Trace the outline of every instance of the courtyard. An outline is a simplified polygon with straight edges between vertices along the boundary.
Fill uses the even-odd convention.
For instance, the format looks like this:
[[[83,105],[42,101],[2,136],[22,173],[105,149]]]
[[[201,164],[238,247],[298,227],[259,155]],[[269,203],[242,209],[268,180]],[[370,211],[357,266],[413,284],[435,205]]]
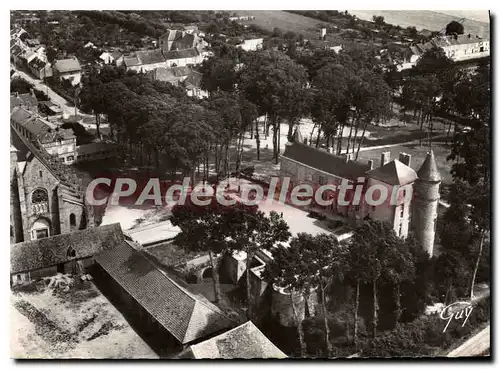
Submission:
[[[16,358],[56,359],[73,358],[116,359],[135,358],[154,359],[159,357],[135,332],[120,313],[100,292],[91,281],[77,281],[65,289],[48,287],[43,280],[19,290],[12,291],[9,307],[10,319],[11,357]]]

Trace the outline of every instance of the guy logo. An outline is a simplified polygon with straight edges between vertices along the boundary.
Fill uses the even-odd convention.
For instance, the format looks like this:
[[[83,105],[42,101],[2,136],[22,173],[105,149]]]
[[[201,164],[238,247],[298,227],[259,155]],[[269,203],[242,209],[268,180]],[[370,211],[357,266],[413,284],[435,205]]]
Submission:
[[[468,302],[458,301],[447,306],[442,310],[440,314],[440,318],[444,320],[448,320],[448,321],[443,331],[444,334],[450,323],[454,319],[458,321],[464,319],[462,326],[463,327],[466,323],[474,307]]]

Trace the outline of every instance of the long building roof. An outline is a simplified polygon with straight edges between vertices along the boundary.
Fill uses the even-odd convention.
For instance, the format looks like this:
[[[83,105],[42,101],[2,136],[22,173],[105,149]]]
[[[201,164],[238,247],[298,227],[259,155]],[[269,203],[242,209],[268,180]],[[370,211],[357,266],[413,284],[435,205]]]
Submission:
[[[159,268],[143,254],[126,243],[122,243],[111,249],[106,251],[94,257],[98,264],[161,325],[177,339],[179,343],[184,344],[220,332],[233,326],[233,321],[228,318],[214,305],[199,298]]]

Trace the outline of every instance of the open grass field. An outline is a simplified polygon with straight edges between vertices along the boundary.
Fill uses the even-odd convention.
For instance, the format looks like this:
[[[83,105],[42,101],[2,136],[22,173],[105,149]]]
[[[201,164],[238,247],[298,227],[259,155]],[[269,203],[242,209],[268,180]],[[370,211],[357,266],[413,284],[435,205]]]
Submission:
[[[299,34],[301,33],[307,39],[318,38],[318,33],[316,29],[317,25],[321,23],[321,21],[299,15],[277,10],[278,11],[262,11],[260,10],[244,11],[237,10],[239,11],[234,11],[240,16],[255,16],[255,20],[243,22],[243,23],[254,24],[258,26],[271,31],[276,27],[277,27],[284,31],[292,31]]]
[[[415,26],[418,30],[425,29],[433,31],[438,31],[445,27],[451,20],[458,20],[463,17],[467,17],[467,11],[463,11],[454,15],[445,14],[438,11],[422,10],[417,10],[413,11],[409,10],[349,10],[350,13],[364,20],[372,20],[373,15],[382,16],[385,18],[385,22],[403,27]],[[489,36],[489,23],[471,19],[467,19],[463,22],[464,28],[464,32],[485,37]],[[485,12],[481,19],[484,19],[487,12]],[[476,18],[477,15],[470,15]]]

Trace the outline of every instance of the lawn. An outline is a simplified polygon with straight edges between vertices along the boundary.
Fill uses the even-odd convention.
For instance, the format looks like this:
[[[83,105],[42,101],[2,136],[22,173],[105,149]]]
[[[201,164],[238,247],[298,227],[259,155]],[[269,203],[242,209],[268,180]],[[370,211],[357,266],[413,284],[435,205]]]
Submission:
[[[307,39],[317,39],[319,35],[316,29],[318,24],[323,23],[319,20],[318,20],[279,10],[274,11],[264,11],[260,10],[242,11],[234,11],[240,16],[255,16],[256,19],[242,23],[254,24],[267,30],[272,31],[276,27],[280,28],[283,32],[292,31],[298,34],[302,34]]]
[[[44,282],[38,282],[20,291],[12,291],[10,307],[10,340],[11,358],[42,358],[47,359],[80,358],[122,359],[129,358],[158,358],[154,351],[138,336],[119,312],[99,291],[90,281],[76,283],[66,292],[47,287]]]

